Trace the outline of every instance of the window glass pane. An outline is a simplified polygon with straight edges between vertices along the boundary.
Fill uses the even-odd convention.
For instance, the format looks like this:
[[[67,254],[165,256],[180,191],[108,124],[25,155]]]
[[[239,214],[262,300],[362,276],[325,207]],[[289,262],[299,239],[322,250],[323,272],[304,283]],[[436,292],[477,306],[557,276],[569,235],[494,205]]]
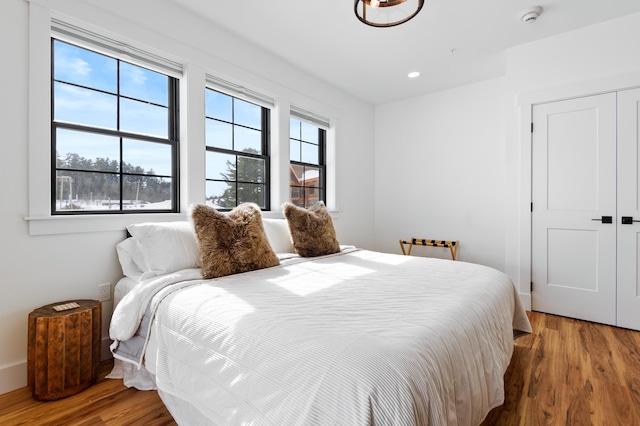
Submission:
[[[248,129],[243,127],[238,126],[234,126],[234,150],[243,152],[247,152],[257,154],[262,154],[261,143],[261,132],[257,130]]]
[[[214,118],[225,121],[232,122],[232,97],[213,90],[207,89],[205,92],[205,98],[206,108],[205,113],[207,117]]]
[[[237,203],[250,202],[256,203],[259,207],[264,207],[265,191],[264,185],[260,184],[240,183],[237,186]]]
[[[56,178],[55,211],[109,210],[118,210],[120,207],[120,179],[118,174],[94,172],[83,172],[57,171]]]
[[[319,152],[318,145],[315,145],[304,142],[301,143],[302,149],[301,156],[302,162],[313,164],[319,164],[318,160],[319,158]]]
[[[134,65],[124,62],[120,62],[120,95],[158,104],[168,108],[168,77],[162,74]]]
[[[290,185],[293,186],[303,186],[304,184],[303,180],[304,172],[304,166],[301,165],[291,164],[290,171]]]
[[[290,187],[290,202],[295,205],[301,207],[305,207],[304,188],[300,187]]]
[[[113,95],[101,93],[94,90],[80,88],[63,83],[56,82],[54,85],[54,118],[55,120],[113,129],[117,129],[117,97]]]
[[[210,151],[206,151],[206,179],[218,179],[235,181],[236,159],[235,155],[219,153]]]
[[[293,118],[290,118],[290,138],[295,139],[301,139],[301,131],[300,127],[301,125],[301,121]]]
[[[167,210],[172,210],[172,204],[171,197],[172,191],[172,178],[162,178],[151,176],[135,176],[125,175],[123,178],[123,209]]]
[[[206,181],[206,204],[216,208],[232,208],[236,206],[235,202],[236,198],[235,189],[235,184],[221,181]]]
[[[312,125],[305,122],[301,122],[302,132],[302,140],[306,142],[313,143],[317,145],[318,143],[318,127]]]
[[[62,42],[54,40],[54,79],[113,93],[117,93],[117,60],[103,55]]]
[[[233,125],[210,119],[206,119],[206,145],[213,147],[233,150]]]
[[[120,130],[161,137],[168,138],[168,109],[143,102],[120,98]]]
[[[301,160],[300,146],[300,142],[298,140],[290,139],[290,160],[300,162]]]
[[[320,169],[313,167],[305,167],[304,173],[302,177],[303,185],[306,187],[320,187]]]
[[[117,172],[120,170],[119,165],[119,138],[115,137],[84,132],[61,129],[56,129],[56,167],[62,169],[74,169]]]
[[[262,108],[259,106],[236,98],[234,101],[234,123],[239,124],[257,129],[262,129],[261,120],[261,114]]]
[[[260,159],[238,156],[238,163],[236,177],[237,175],[237,181],[242,182],[248,182],[261,183],[265,182],[265,160]]]
[[[123,161],[123,173],[147,174],[171,176],[171,168],[172,150],[171,145],[130,139],[123,139],[122,155]]]
[[[324,200],[325,196],[324,193],[324,189],[320,188],[315,190],[313,194],[312,192],[309,197],[306,201],[306,203],[305,207],[308,208],[316,204],[321,200]]]
[[[222,205],[227,206],[227,208],[232,208],[238,206],[237,195],[237,186],[236,182],[226,182],[226,186],[222,193],[221,198],[220,196],[219,203]]]

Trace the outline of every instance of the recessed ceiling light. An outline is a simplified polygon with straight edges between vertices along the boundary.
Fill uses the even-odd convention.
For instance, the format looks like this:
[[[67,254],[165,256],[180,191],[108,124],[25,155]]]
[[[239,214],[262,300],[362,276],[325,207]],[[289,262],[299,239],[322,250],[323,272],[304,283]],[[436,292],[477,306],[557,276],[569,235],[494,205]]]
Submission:
[[[408,75],[409,78],[415,78],[419,76],[420,74],[420,72],[414,71],[412,73],[411,71]]]

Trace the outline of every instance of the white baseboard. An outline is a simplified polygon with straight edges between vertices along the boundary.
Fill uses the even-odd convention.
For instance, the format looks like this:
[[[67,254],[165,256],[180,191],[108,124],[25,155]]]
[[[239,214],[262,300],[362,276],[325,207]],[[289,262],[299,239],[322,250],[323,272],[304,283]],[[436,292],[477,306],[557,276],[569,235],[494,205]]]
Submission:
[[[527,293],[519,293],[520,298],[525,310],[530,311],[531,311],[532,302],[531,301],[531,294]]]
[[[0,394],[7,393],[27,386],[27,361],[11,365],[0,368]]]
[[[27,362],[25,361],[0,368],[0,395],[18,389],[22,388],[27,386]],[[112,355],[110,351],[110,346],[112,342],[109,338],[103,338],[101,341],[101,362],[112,358]]]

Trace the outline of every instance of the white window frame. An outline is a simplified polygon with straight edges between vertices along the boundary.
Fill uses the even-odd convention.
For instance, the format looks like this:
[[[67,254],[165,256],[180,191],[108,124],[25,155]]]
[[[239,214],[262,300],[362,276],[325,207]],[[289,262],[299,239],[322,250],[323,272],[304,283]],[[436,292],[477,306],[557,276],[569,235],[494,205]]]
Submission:
[[[59,17],[49,9],[30,1],[29,14],[30,27],[29,32],[29,134],[28,138],[29,156],[29,213],[26,219],[29,225],[29,233],[33,235],[121,230],[130,223],[154,220],[175,220],[184,219],[184,213],[166,213],[111,215],[52,215],[51,210],[51,43],[52,37],[84,47],[103,54],[114,54],[140,60],[149,68],[178,78],[182,77],[181,65],[154,55],[125,42],[120,42],[113,38],[100,35],[67,18]],[[180,200],[175,201],[182,207]]]

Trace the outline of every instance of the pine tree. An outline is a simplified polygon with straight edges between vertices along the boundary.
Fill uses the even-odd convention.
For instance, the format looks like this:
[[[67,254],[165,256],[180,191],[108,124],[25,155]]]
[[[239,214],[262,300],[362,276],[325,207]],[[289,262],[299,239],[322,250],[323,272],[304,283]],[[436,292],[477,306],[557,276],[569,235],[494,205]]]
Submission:
[[[232,207],[244,202],[253,202],[264,208],[265,202],[265,161],[259,158],[237,155],[236,158],[237,166],[230,161],[226,162],[227,172],[220,172],[228,186],[221,198],[227,207]],[[254,154],[259,154],[255,149],[247,149],[243,152]]]

